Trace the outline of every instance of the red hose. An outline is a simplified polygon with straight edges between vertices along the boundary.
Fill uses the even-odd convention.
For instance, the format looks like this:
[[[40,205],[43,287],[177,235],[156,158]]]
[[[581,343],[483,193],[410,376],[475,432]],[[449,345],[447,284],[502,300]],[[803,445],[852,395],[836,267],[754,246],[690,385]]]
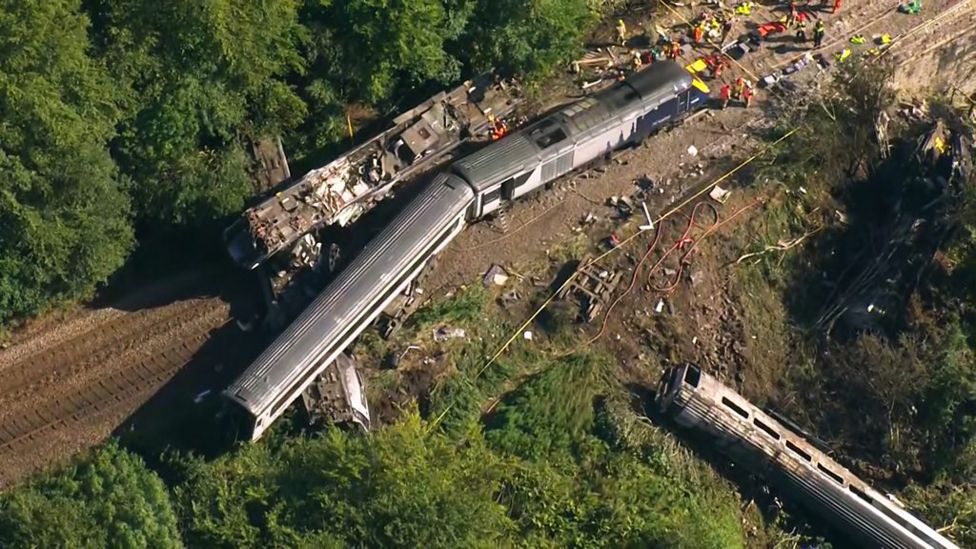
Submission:
[[[685,265],[690,263],[692,254],[696,251],[701,241],[746,211],[760,204],[761,200],[757,199],[737,210],[725,220],[721,220],[717,210],[713,204],[704,201],[696,203],[688,217],[688,223],[678,240],[668,248],[649,270],[647,280],[652,290],[666,294],[671,293],[679,284]],[[600,330],[594,337],[587,341],[586,345],[590,345],[602,337],[606,330],[611,313],[618,303],[633,290],[643,265],[655,250],[660,241],[665,222],[663,221],[657,225],[653,239],[633,270],[630,283],[624,292],[615,298],[607,309]],[[653,284],[651,278],[671,254],[677,250],[684,250],[680,257],[677,271],[671,281],[662,286]],[[695,237],[691,234],[696,225],[696,218],[703,210],[708,210],[713,216],[713,221],[700,236]]]

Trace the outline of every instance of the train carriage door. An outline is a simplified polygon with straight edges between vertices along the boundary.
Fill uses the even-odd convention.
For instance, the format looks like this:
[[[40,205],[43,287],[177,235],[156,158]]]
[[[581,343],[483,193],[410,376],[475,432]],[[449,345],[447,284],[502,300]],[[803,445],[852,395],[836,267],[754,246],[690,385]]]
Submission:
[[[501,193],[503,200],[513,200],[515,192],[515,177],[506,180],[502,183],[501,188]]]

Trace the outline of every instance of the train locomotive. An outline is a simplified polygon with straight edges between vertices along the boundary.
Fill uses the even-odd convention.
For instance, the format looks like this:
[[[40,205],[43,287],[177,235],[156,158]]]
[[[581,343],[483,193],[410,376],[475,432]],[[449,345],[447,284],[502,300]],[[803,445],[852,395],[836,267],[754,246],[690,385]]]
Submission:
[[[807,440],[807,436],[754,406],[734,391],[691,363],[670,368],[662,379],[657,396],[657,401],[663,413],[673,418],[678,425],[706,435],[710,443],[738,464],[765,478],[775,487],[865,547],[958,549],[956,545],[910,513],[896,500],[879,493],[833,459],[821,448]]]
[[[567,173],[608,155],[614,150],[639,143],[654,131],[676,123],[707,104],[708,88],[678,64],[669,61],[654,64],[601,91],[569,105],[457,162],[432,178],[398,216],[394,218],[257,359],[222,394],[249,419],[248,438],[255,441],[399,294],[405,291],[434,255],[441,251],[466,226]]]

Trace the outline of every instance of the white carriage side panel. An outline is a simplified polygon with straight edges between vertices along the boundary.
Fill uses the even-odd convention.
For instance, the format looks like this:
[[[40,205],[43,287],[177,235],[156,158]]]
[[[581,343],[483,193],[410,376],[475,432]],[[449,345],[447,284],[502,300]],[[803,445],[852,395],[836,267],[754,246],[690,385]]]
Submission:
[[[542,171],[542,164],[539,164],[532,169],[529,177],[524,184],[519,186],[514,189],[513,199],[523,196],[541,186],[544,182],[541,177]],[[519,175],[524,175],[524,171]]]
[[[857,527],[858,519],[850,514],[855,508],[864,516],[871,516],[875,524],[883,524],[920,547],[959,548],[935,530],[904,509],[897,506],[842,466],[753,405],[732,389],[707,374],[703,374],[696,389],[679,378],[678,389],[671,394],[671,401],[678,404],[679,409],[673,416],[676,422],[683,427],[707,432],[722,451],[737,450],[732,454],[757,464],[756,459],[769,459],[797,485],[803,485],[805,478],[818,477],[843,494],[843,502],[832,500],[826,492],[809,487],[805,490],[805,497],[820,502],[824,510],[848,521],[850,527]],[[833,479],[818,471],[823,466],[841,479]],[[807,454],[809,458],[803,460],[789,444]],[[870,503],[856,494],[851,487],[870,498]],[[729,405],[735,406],[742,412],[736,413]],[[760,421],[766,429],[756,429]],[[777,432],[775,437],[765,430]]]
[[[584,166],[593,160],[618,148],[631,138],[636,131],[636,127],[633,121],[624,121],[582,143],[578,144],[574,160],[574,169]]]

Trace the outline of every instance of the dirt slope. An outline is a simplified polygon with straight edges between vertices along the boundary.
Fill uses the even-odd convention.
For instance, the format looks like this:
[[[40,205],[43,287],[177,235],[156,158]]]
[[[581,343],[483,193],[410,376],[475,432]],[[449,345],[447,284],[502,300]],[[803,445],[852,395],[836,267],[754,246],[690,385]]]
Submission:
[[[194,396],[205,390],[220,391],[216,381],[246,366],[256,339],[240,332],[232,321],[227,282],[237,276],[211,270],[204,270],[137,290],[110,305],[42,319],[13,336],[12,344],[0,353],[0,486],[102,441],[169,384],[164,403],[156,403],[153,411],[193,405]],[[485,222],[467,230],[446,250],[428,284],[432,291],[469,281],[493,263],[522,266],[543,260],[553,244],[566,241],[586,213],[608,216],[604,201],[608,196],[631,194],[636,179],[646,177],[655,183],[647,206],[658,211],[696,186],[711,180],[731,166],[730,157],[742,158],[756,147],[751,132],[764,123],[761,109],[731,108],[723,112],[706,115],[650,140],[644,147],[622,153],[608,168],[572,176],[558,189],[516,205],[510,215],[512,230],[502,235]],[[828,22],[827,50],[844,48],[848,34],[886,32],[904,41],[893,53],[905,64],[899,74],[903,84],[923,83],[928,88],[945,88],[946,82],[971,91],[976,80],[967,80],[976,61],[972,0],[927,2],[923,16],[911,17],[895,13],[887,2],[849,0],[839,15],[822,14]],[[760,76],[798,56],[789,39],[773,39],[766,49],[746,57],[746,69]],[[778,19],[782,14],[763,7],[750,19],[755,22]],[[173,377],[190,369],[196,373],[174,387]],[[686,152],[691,144],[700,151],[694,158]]]

